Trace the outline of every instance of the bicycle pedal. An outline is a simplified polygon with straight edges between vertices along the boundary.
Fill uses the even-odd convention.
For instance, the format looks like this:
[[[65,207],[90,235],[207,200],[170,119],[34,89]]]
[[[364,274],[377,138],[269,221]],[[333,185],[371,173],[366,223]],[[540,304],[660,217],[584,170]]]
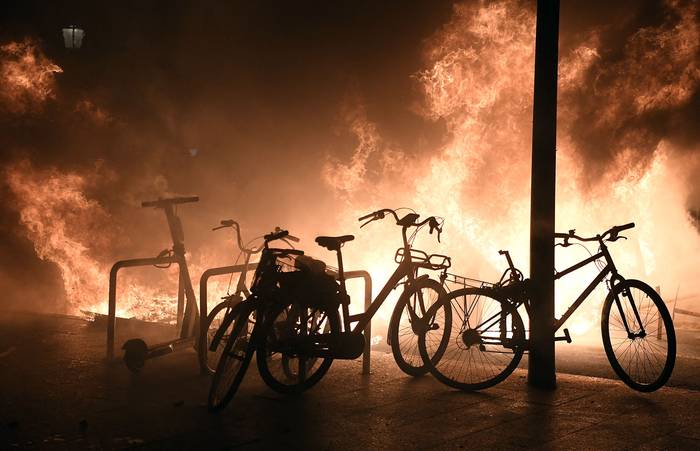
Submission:
[[[563,330],[564,336],[560,337],[555,337],[554,341],[565,341],[570,344],[572,341],[568,328],[564,328]]]

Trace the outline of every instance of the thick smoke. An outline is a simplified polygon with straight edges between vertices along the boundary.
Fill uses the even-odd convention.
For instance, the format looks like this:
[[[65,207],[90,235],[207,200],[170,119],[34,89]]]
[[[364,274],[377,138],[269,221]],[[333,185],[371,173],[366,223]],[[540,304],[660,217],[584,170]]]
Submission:
[[[592,56],[591,62],[579,83],[562,90],[562,103],[566,105],[567,120],[564,124],[566,133],[570,135],[588,175],[586,181],[592,183],[601,178],[597,174],[627,168],[610,168],[616,156],[624,152],[632,152],[634,168],[641,173],[647,170],[660,143],[665,140],[679,153],[697,152],[699,140],[696,112],[700,110],[700,29],[699,10],[696,2],[666,1],[659,5],[650,23],[622,27],[627,33],[622,34],[607,24],[589,30]]]

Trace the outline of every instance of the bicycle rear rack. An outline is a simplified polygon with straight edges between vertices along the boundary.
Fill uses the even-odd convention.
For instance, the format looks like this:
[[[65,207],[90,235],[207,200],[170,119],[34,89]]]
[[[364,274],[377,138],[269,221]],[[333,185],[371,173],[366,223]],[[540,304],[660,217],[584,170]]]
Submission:
[[[491,287],[495,284],[486,281],[480,280],[445,272],[442,278],[441,276],[443,284],[448,283],[460,286],[460,288],[465,288],[469,287],[474,288],[480,288]]]

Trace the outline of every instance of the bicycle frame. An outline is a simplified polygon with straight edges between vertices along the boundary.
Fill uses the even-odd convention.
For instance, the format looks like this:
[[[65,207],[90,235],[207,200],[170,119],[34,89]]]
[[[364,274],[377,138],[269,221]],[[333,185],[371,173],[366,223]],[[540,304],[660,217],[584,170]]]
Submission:
[[[407,278],[406,285],[411,286],[418,280],[428,276],[427,275],[416,277],[420,268],[432,270],[445,269],[450,265],[450,258],[441,254],[437,256],[443,260],[440,264],[431,264],[427,253],[413,248],[406,235],[408,228],[416,226],[420,227],[428,221],[436,221],[434,217],[430,217],[418,225],[414,221],[418,218],[418,214],[408,215],[400,220],[393,210],[379,210],[383,212],[390,212],[402,228],[402,238],[403,246],[398,249],[395,255],[395,260],[399,264],[382,289],[376,297],[362,313],[350,315],[349,310],[350,300],[346,289],[341,248],[336,249],[338,261],[338,279],[340,283],[340,293],[342,301],[343,325],[343,331],[350,331],[354,333],[363,330],[370,324],[373,317],[386,300],[393,289],[397,287],[403,278]],[[413,320],[418,319],[414,312],[409,305],[409,312]],[[377,214],[376,212],[358,219],[363,220]],[[415,259],[422,256],[423,260],[415,261]],[[350,328],[353,322],[357,323],[354,328]],[[431,234],[434,226],[431,222]],[[364,226],[374,219],[370,219]],[[440,230],[438,226],[438,240]]]
[[[363,330],[386,300],[390,294],[400,282],[403,278],[407,278],[406,284],[409,286],[413,284],[418,280],[429,276],[426,275],[416,277],[418,269],[435,269],[428,264],[421,262],[414,262],[410,257],[410,253],[408,253],[408,258],[404,259],[397,267],[378,294],[364,312],[352,315],[349,314],[348,302],[343,304],[343,325],[345,331],[357,332]],[[354,328],[349,327],[353,322],[357,323]],[[343,291],[344,289],[344,280],[343,282]],[[411,312],[412,316],[415,313]]]
[[[599,284],[609,275],[611,275],[609,290],[612,291],[615,284],[622,282],[624,279],[618,272],[607,247],[601,239],[599,252],[555,274],[554,279],[558,280],[571,273],[576,271],[581,268],[602,258],[606,261],[606,265],[599,273],[580,294],[559,319],[555,319],[553,332],[557,332],[582,304]],[[628,333],[632,333],[629,328],[628,323],[618,296],[616,294],[615,301],[618,308],[624,325]],[[516,303],[516,307],[524,304],[529,317],[530,313],[529,297],[527,300],[521,300]],[[637,324],[641,324],[641,320],[636,305],[632,302],[630,304],[637,320]]]

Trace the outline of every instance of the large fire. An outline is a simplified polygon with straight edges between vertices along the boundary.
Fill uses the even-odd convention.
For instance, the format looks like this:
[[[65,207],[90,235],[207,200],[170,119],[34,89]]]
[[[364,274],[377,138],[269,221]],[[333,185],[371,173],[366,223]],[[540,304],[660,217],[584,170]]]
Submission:
[[[411,158],[382,138],[379,126],[368,120],[360,100],[346,107],[347,127],[355,134],[357,146],[347,161],[330,155],[319,176],[341,205],[335,219],[338,234],[357,232],[356,217],[382,207],[409,206],[424,215],[438,215],[446,218],[444,239],[439,245],[431,235],[419,236],[416,246],[452,256],[456,273],[491,280],[497,279],[506,264],[496,251],[509,248],[517,265],[528,274],[529,191],[535,15],[516,2],[500,1],[455,6],[452,18],[426,42],[424,69],[412,76],[424,94],[423,116],[445,124],[449,137],[442,147]],[[672,294],[680,283],[683,291],[698,291],[692,263],[700,251],[700,238],[687,213],[690,170],[700,167],[699,152],[682,156],[674,144],[660,139],[649,152],[646,137],[626,125],[646,113],[684,104],[698,88],[700,77],[697,58],[700,32],[693,18],[697,11],[668,3],[673,12],[662,26],[639,29],[628,41],[617,64],[601,68],[595,64],[603,50],[595,30],[560,56],[557,218],[558,230],[577,229],[580,234],[592,235],[619,223],[637,222],[629,241],[615,243],[610,248],[623,275],[642,279]],[[110,255],[101,248],[114,247],[108,210],[86,194],[89,184],[97,182],[82,174],[35,168],[25,162],[10,167],[5,173],[28,237],[33,241],[38,256],[59,265],[70,312],[86,308],[105,312],[109,261],[95,257]],[[361,238],[346,247],[346,267],[368,269],[373,276],[375,295],[394,269],[392,256],[400,241],[398,229],[387,220],[356,233]],[[2,77],[12,76],[42,95],[41,100],[51,96],[51,75],[61,70],[32,51],[28,54],[41,63],[26,69],[29,60],[16,67],[3,62]],[[588,125],[593,132],[612,123],[621,123],[610,149],[600,149],[593,164],[578,137],[579,122],[592,107],[596,113]],[[143,316],[163,308],[151,301],[165,296],[136,284],[120,295],[123,314]],[[598,322],[604,293],[599,290],[567,324],[574,335],[583,334]],[[592,267],[569,276],[558,284],[557,307],[560,314],[594,275]],[[557,269],[561,269],[589,255],[581,248],[569,248],[557,253]],[[597,105],[580,104],[581,90],[593,90]],[[607,80],[601,87],[585,85],[590,79]],[[198,267],[219,266],[200,257]],[[392,305],[379,313],[386,321]],[[315,231],[306,229],[302,234],[311,238]]]
[[[88,198],[86,193],[104,174],[96,175],[92,177],[75,173],[63,173],[54,169],[38,170],[25,160],[6,169],[5,177],[19,207],[20,221],[40,258],[55,263],[59,268],[65,293],[66,305],[65,312],[76,314],[85,311],[107,313],[108,276],[110,265],[109,258],[116,259],[111,249],[119,246],[119,232],[108,212],[96,201]],[[172,300],[172,290],[152,288],[145,284],[132,281],[126,284],[120,284],[118,314],[122,316],[158,320],[171,320],[174,316],[174,306]]]

